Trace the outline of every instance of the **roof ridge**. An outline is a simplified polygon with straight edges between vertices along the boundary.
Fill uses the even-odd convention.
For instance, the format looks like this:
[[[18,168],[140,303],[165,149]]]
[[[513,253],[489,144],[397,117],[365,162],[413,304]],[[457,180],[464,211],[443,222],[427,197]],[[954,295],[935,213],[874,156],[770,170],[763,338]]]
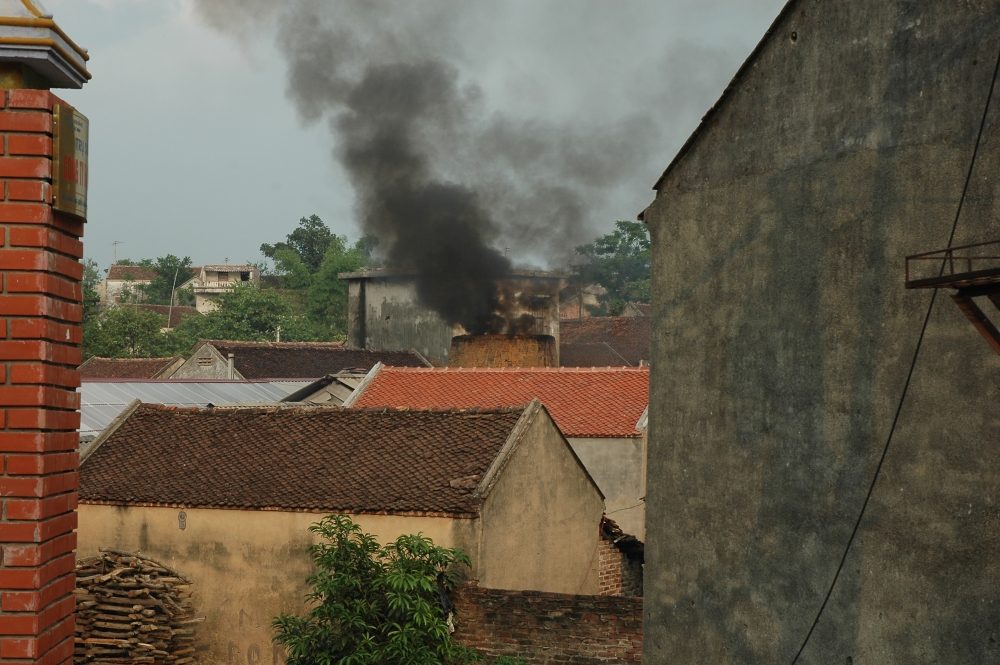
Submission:
[[[508,367],[496,368],[474,367],[398,367],[385,365],[385,367],[395,371],[411,373],[425,372],[430,373],[584,373],[649,372],[649,366],[627,366],[563,367]]]

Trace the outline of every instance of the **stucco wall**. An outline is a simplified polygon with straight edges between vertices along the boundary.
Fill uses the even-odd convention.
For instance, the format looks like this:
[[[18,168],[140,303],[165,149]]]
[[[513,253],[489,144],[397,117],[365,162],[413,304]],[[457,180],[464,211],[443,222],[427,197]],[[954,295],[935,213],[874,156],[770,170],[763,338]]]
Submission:
[[[176,379],[229,379],[228,360],[222,358],[210,345],[206,344],[184,362],[184,364],[170,377]],[[234,371],[238,380],[243,378],[238,371]],[[204,365],[198,361],[209,363]]]
[[[547,413],[540,410],[481,508],[482,534],[479,557],[478,575],[480,586],[498,589],[538,590],[559,593],[596,594],[598,590],[598,547],[600,522],[604,506],[599,492]]]
[[[572,438],[568,441],[605,496],[606,513],[628,534],[644,540],[645,524],[645,505],[641,498],[643,494],[642,481],[642,438]]]
[[[256,511],[186,509],[186,529],[179,529],[178,515],[181,509],[80,505],[77,556],[81,558],[95,553],[98,547],[109,546],[148,553],[178,568],[192,578],[196,606],[207,618],[198,628],[200,637],[205,638],[212,646],[203,662],[231,665],[283,665],[282,653],[271,648],[270,620],[282,611],[300,613],[304,611],[305,579],[312,569],[306,548],[312,541],[308,526],[322,518],[322,514]],[[477,520],[354,514],[353,519],[384,544],[403,534],[422,532],[440,546],[461,547],[475,558]]]
[[[667,178],[646,216],[653,240],[653,348],[648,469],[644,662],[655,663],[792,663],[831,585],[892,425],[932,294],[903,290],[904,255],[946,247],[1000,47],[1000,2],[885,1],[869,3],[796,2],[690,152]],[[880,479],[838,583],[799,663],[979,663],[1000,661],[1000,560],[996,556],[1000,519],[1000,414],[997,407],[1000,360],[943,292],[937,299]],[[994,101],[955,245],[998,238],[998,99]]]

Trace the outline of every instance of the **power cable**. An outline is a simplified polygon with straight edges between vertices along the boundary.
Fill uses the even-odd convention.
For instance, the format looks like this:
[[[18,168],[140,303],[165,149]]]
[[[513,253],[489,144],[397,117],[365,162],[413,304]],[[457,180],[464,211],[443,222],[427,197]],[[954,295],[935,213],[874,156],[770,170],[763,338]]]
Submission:
[[[814,621],[791,664],[795,665],[809,642],[831,597],[861,524],[886,458],[912,378],[938,292],[935,287],[924,319],[913,356],[887,439],[867,492],[859,514],[832,581]],[[952,246],[974,168],[998,76],[1000,72],[1000,55],[999,53],[967,174],[948,241],[948,249]],[[939,275],[943,275],[946,265],[943,260]]]

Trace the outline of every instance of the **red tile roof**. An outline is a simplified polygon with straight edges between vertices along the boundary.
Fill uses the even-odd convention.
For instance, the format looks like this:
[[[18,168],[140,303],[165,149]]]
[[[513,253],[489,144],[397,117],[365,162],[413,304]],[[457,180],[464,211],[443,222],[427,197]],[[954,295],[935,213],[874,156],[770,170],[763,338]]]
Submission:
[[[358,409],[382,406],[424,408],[458,408],[512,406],[539,398],[566,437],[639,437],[635,427],[648,403],[649,368],[503,368],[400,368],[382,367],[354,404]]]
[[[229,353],[234,354],[234,367],[245,379],[284,378],[315,378],[350,370],[366,372],[379,362],[387,365],[417,367],[424,365],[413,353],[406,351],[373,351],[344,348],[342,342],[327,343],[311,342],[285,342],[281,343],[216,340],[203,340],[196,345],[192,352],[196,352],[205,343],[211,344],[225,359]]]
[[[107,276],[107,280],[123,280],[130,279],[138,281],[152,281],[156,275],[155,270],[151,268],[139,266],[132,266],[115,264],[110,267]]]
[[[298,511],[476,514],[472,493],[498,455],[526,407],[472,411],[352,410],[318,407],[231,409],[187,409],[142,403],[81,464],[79,496],[82,502],[121,505],[166,505]]]
[[[153,379],[163,370],[179,359],[180,356],[165,358],[125,358],[115,359],[98,357],[94,356],[84,362],[80,367],[81,378]]]
[[[168,305],[137,304],[129,306],[145,310],[150,311],[165,317],[170,317],[166,327],[171,328],[177,327],[185,318],[203,315],[195,307],[189,306],[173,306],[172,308]]]
[[[591,317],[574,320],[569,319],[560,321],[560,364],[564,366],[588,366],[589,357],[583,356],[583,365],[570,365],[562,357],[563,345],[596,344],[606,344],[621,358],[617,364],[623,364],[623,360],[633,366],[638,366],[641,361],[650,361],[650,317]],[[574,358],[572,350],[568,357],[572,363]]]

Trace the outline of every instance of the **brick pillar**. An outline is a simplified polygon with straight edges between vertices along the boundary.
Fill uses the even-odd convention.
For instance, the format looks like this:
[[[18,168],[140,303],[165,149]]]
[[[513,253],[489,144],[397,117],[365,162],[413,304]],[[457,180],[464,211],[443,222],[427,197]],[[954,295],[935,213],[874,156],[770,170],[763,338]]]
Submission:
[[[53,210],[51,192],[53,104],[65,104],[47,90],[0,90],[0,127],[4,151],[0,161],[3,200],[0,204],[0,287],[0,471],[0,662],[65,663],[73,658],[76,524],[78,475],[79,371],[82,336],[82,248],[83,220]]]

